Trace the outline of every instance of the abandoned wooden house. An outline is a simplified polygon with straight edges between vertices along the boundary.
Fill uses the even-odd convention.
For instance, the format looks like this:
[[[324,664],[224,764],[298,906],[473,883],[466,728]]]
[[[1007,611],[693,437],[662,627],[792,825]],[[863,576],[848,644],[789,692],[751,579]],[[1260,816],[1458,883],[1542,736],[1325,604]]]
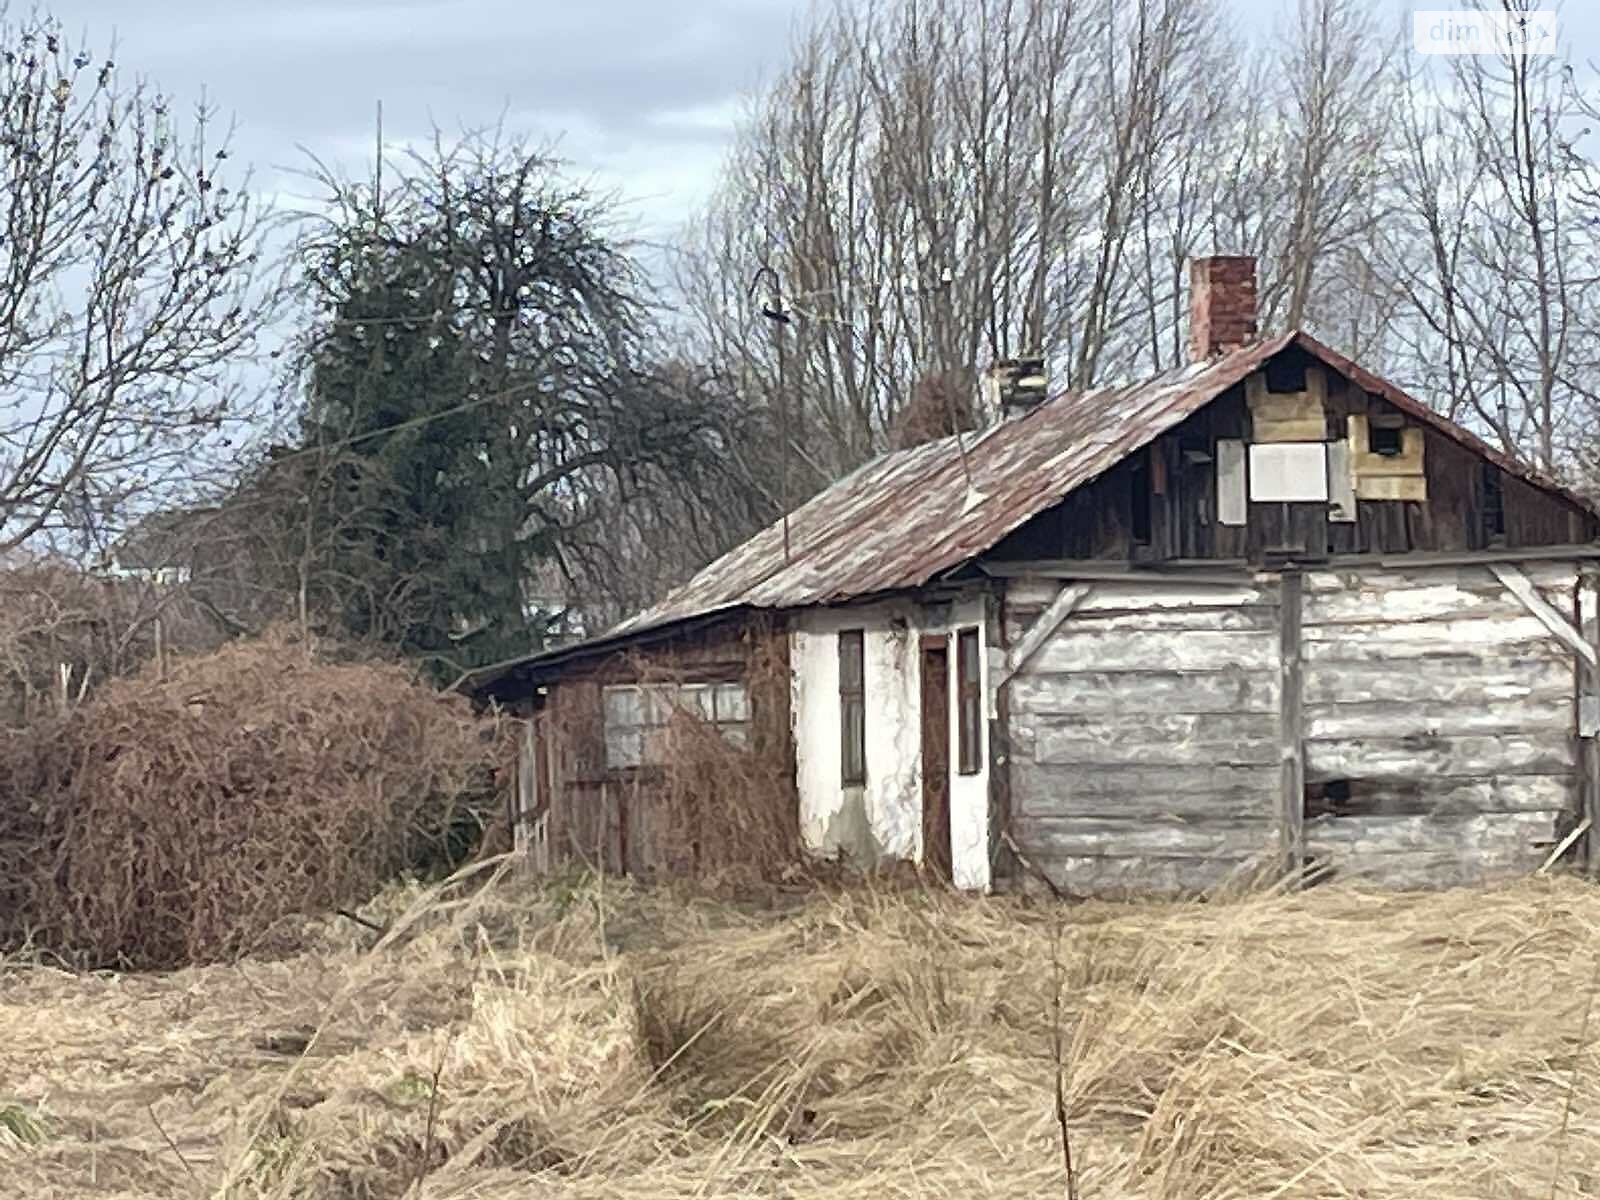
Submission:
[[[660,730],[674,706],[690,704],[735,742],[765,713],[765,748],[785,763],[778,793],[747,802],[791,806],[805,849],[862,863],[911,859],[971,890],[1003,886],[1031,865],[1070,893],[1179,892],[1209,889],[1241,875],[1321,872],[1397,885],[1449,884],[1527,871],[1558,858],[1600,866],[1589,830],[1600,796],[1595,673],[1600,520],[1584,499],[1517,463],[1304,332],[1257,337],[1253,260],[1218,256],[1192,264],[1189,365],[1137,384],[1046,398],[1038,362],[1001,364],[990,375],[1006,415],[984,430],[887,454],[858,469],[605,636],[481,671],[469,686],[528,718],[516,813],[520,842],[541,866],[576,857],[636,873],[659,869],[648,812]],[[650,663],[672,658],[673,683],[652,682]],[[777,669],[751,672],[756,654]]]

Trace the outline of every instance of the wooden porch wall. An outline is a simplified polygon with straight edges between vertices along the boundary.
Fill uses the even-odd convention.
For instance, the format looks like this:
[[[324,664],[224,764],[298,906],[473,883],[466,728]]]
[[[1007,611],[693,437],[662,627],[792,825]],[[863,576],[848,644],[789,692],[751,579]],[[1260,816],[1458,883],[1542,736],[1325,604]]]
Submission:
[[[750,804],[777,804],[797,813],[793,764],[787,634],[778,619],[759,617],[729,623],[666,642],[607,654],[548,683],[541,716],[549,778],[548,856],[552,870],[569,863],[640,876],[675,872],[684,864],[671,860],[658,811],[664,777],[658,768],[609,769],[605,763],[603,690],[607,685],[648,682],[744,681],[749,689],[751,750],[756,755],[783,760],[789,788],[784,794],[748,797]],[[751,673],[756,663],[766,664],[765,672]]]

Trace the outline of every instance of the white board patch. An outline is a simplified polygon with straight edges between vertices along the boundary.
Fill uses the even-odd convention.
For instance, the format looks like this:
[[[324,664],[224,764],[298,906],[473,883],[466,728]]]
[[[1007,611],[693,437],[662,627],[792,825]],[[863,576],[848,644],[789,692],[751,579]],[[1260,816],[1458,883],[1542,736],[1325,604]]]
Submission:
[[[1251,444],[1249,459],[1250,500],[1258,502],[1328,502],[1329,496],[1326,444],[1321,442],[1285,443]]]

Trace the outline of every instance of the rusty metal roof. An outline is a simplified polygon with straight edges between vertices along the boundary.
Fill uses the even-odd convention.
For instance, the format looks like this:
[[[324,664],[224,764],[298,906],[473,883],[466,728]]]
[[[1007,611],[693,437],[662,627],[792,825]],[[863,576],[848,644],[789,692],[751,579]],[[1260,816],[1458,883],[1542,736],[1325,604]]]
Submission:
[[[1294,332],[1255,343],[1204,363],[1191,364],[1134,384],[1058,395],[1030,412],[977,433],[945,438],[879,457],[830,486],[789,516],[789,560],[785,561],[781,520],[713,562],[658,603],[590,641],[519,661],[523,665],[598,649],[689,620],[736,609],[788,609],[827,604],[924,585],[985,552],[1014,530],[1177,425],[1292,344],[1515,474],[1593,511],[1582,499],[1494,451],[1478,438],[1304,333]],[[476,684],[503,675],[506,665],[475,673]]]
[[[1057,396],[1025,414],[977,433],[945,438],[881,456],[821,492],[789,516],[790,561],[784,562],[781,520],[712,563],[657,604],[608,631],[608,636],[630,634],[726,607],[786,609],[838,602],[875,593],[919,586],[966,562],[1199,409],[1289,344],[1292,334],[1252,345],[1203,364],[1190,365],[1135,384]]]

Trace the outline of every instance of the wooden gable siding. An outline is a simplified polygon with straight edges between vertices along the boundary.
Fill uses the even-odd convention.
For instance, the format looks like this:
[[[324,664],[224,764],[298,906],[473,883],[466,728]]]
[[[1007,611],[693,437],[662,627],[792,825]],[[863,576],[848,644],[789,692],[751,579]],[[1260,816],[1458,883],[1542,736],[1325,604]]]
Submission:
[[[1325,503],[1250,503],[1244,527],[1217,523],[1216,444],[1219,439],[1251,439],[1251,420],[1243,385],[1232,389],[1144,449],[1015,531],[985,556],[1000,561],[1075,559],[1144,562],[1180,560],[1260,560],[1285,549],[1310,558],[1334,555],[1469,551],[1500,545],[1516,548],[1581,543],[1600,536],[1600,521],[1563,497],[1545,492],[1504,471],[1431,426],[1422,426],[1427,501],[1358,500],[1356,522],[1331,521]],[[1325,378],[1326,437],[1330,442],[1345,438],[1349,415],[1400,414],[1391,405],[1330,371]],[[1490,477],[1497,480],[1503,499],[1504,535],[1493,538],[1486,532],[1484,516]],[[1149,537],[1142,545],[1134,536],[1135,488],[1150,488]],[[1213,461],[1190,462],[1196,449]]]
[[[745,682],[749,691],[751,753],[781,759],[786,768],[776,773],[792,781],[794,749],[790,724],[787,635],[778,622],[767,616],[728,622],[659,643],[615,651],[572,666],[547,685],[535,718],[547,762],[549,800],[546,837],[550,864],[578,863],[609,872],[644,876],[677,870],[683,865],[669,861],[657,812],[664,778],[656,768],[607,768],[605,751],[604,688],[609,685],[645,682]],[[787,795],[751,796],[750,803],[775,804],[796,812],[799,800],[792,790]],[[768,668],[758,673],[751,666],[760,660]]]

